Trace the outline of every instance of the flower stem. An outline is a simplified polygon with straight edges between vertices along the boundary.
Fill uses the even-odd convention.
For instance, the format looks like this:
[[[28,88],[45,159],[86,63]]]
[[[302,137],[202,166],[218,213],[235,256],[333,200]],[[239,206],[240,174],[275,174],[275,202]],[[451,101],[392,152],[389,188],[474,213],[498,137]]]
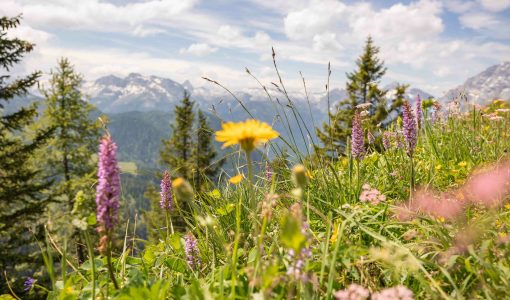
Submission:
[[[113,266],[111,260],[112,247],[111,242],[111,236],[109,233],[108,238],[108,244],[107,257],[106,255],[107,261],[107,265],[110,277],[114,285],[115,289],[119,289],[119,287],[113,271]]]
[[[240,237],[241,223],[241,201],[242,201],[241,197],[240,197],[236,206],[236,231],[234,243],[232,262],[232,267],[231,290],[231,299],[235,299],[235,293],[237,274],[237,260],[239,241]]]
[[[256,205],[254,192],[253,171],[252,161],[251,156],[251,152],[245,151],[247,163],[248,173],[249,193],[249,198],[250,207],[251,209],[254,214],[256,209],[255,205]]]
[[[415,181],[415,176],[414,165],[413,156],[411,153],[410,158],[411,175],[410,186],[410,199],[412,199],[413,191],[414,193]]]
[[[96,282],[95,277],[96,273],[95,262],[94,251],[90,238],[89,234],[87,230],[84,230],[85,240],[87,245],[89,257],[89,260],[91,264],[92,280],[92,287],[93,285],[92,292],[92,299],[96,300]]]

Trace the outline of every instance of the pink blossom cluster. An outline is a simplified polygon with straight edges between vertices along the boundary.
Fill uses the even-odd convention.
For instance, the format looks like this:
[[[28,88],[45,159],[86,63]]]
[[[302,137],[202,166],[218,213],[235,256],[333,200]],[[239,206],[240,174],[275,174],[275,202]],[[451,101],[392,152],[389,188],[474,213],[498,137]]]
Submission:
[[[360,195],[359,200],[363,202],[369,202],[375,205],[386,200],[386,196],[382,194],[379,190],[373,188],[372,189],[370,185],[366,184],[365,183],[362,187],[362,191]]]
[[[98,183],[96,189],[96,199],[97,221],[100,226],[100,230],[104,230],[108,231],[114,228],[118,221],[118,213],[120,205],[120,193],[121,189],[120,184],[120,170],[117,163],[117,159],[116,155],[117,151],[117,147],[108,134],[101,139],[99,147],[98,172],[97,171]]]
[[[496,113],[492,113],[488,114],[482,115],[486,118],[492,121],[499,121],[504,119],[504,118]]]
[[[370,294],[368,290],[360,285],[356,284],[350,284],[346,289],[340,290],[334,293],[334,297],[338,300],[364,300],[368,299]]]
[[[441,193],[436,193],[426,190],[420,190],[414,194],[411,200],[397,211],[397,216],[404,219],[411,217],[416,213],[424,213],[436,217],[442,217],[446,219],[454,219],[462,214],[466,206],[471,205],[482,205],[488,207],[496,207],[502,204],[506,196],[510,194],[510,161],[506,161],[501,163],[477,172],[469,178],[465,184],[459,188]]]
[[[401,285],[390,288],[385,289],[381,291],[374,293],[370,296],[369,290],[357,284],[350,284],[346,289],[340,290],[334,293],[335,299],[340,300],[366,300],[370,298],[372,300],[413,300],[414,296],[412,291],[406,287]]]
[[[371,298],[373,300],[413,300],[414,298],[413,292],[406,287],[401,285],[390,288],[386,289],[385,289],[379,292],[373,294]]]

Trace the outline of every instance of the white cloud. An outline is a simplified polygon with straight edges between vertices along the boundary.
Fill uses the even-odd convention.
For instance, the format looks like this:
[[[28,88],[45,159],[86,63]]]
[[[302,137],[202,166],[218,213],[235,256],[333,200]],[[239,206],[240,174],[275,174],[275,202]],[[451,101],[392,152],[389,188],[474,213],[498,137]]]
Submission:
[[[226,25],[222,25],[218,30],[218,35],[225,40],[230,41],[232,41],[238,38],[242,35],[241,32],[241,30],[232,26]]]
[[[445,0],[444,3],[445,5],[448,10],[458,14],[467,12],[468,11],[472,9],[477,4],[473,1],[455,0]]]
[[[38,49],[37,55],[28,56],[23,62],[26,70],[34,70],[39,69],[46,73],[56,65],[57,59],[63,56],[68,57],[71,62],[75,65],[77,71],[82,72],[87,80],[92,80],[101,76],[113,74],[123,76],[133,72],[170,78],[179,82],[190,80],[194,86],[202,86],[208,84],[200,77],[214,75],[212,79],[218,80],[222,82],[228,82],[229,85],[235,88],[241,88],[251,83],[248,77],[242,69],[233,69],[220,64],[204,62],[204,61],[197,62],[178,59],[170,57],[154,57],[147,53],[141,52],[133,52],[121,49],[107,48],[92,48],[88,49],[68,48],[54,47],[50,45]]]
[[[64,1],[60,0],[50,0],[46,1],[32,0],[27,0],[22,2],[9,2],[8,6],[2,5],[0,8],[0,13],[18,14],[22,12],[25,20],[31,25],[42,26],[49,26],[70,29],[83,29],[107,32],[125,32],[139,36],[143,36],[160,32],[150,24],[169,20],[189,10],[196,4],[198,0],[151,0],[142,2],[130,3],[123,5],[117,5],[97,0]]]
[[[452,69],[446,66],[441,66],[434,70],[434,75],[435,75],[439,77],[444,77],[452,74]]]
[[[56,38],[51,34],[44,31],[35,29],[29,26],[21,25],[9,31],[8,34],[11,37],[16,37],[28,41],[37,45],[44,44],[54,38]]]
[[[132,32],[132,33],[134,36],[143,37],[155,35],[166,32],[165,31],[165,30],[159,28],[153,27],[148,27],[143,25],[140,25],[136,26]]]
[[[480,4],[486,9],[493,12],[497,12],[502,11],[510,7],[510,0],[479,0]]]
[[[495,17],[491,14],[483,12],[474,12],[472,13],[467,13],[459,17],[459,20],[462,25],[469,28],[477,30],[484,28],[489,28],[494,26],[498,24],[498,22]]]
[[[180,49],[180,53],[183,54],[189,54],[197,56],[205,56],[212,53],[217,51],[219,49],[210,46],[210,45],[203,43],[194,43],[196,44],[191,44],[188,48],[184,48]]]
[[[500,17],[495,14],[484,12],[470,12],[460,16],[459,19],[460,23],[465,27],[478,31],[486,36],[487,36],[499,39],[506,39],[510,38],[510,30],[507,29],[510,28],[510,20]]]
[[[334,52],[339,51],[343,49],[342,45],[337,41],[336,34],[330,32],[326,32],[322,34],[318,34],[313,37],[313,49],[316,51]]]
[[[346,6],[340,2],[332,0],[323,0],[325,1],[314,0],[306,8],[296,11],[291,12],[284,18],[285,33],[290,39],[299,40],[312,38],[317,34],[321,33],[333,26],[336,20],[345,10]]]

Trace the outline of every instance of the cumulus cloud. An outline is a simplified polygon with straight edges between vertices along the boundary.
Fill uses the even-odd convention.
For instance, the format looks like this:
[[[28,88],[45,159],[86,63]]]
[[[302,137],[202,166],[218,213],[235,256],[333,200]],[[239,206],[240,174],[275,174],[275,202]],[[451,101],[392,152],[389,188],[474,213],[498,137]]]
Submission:
[[[380,55],[389,68],[386,79],[404,81],[420,87],[431,87],[433,93],[447,86],[459,84],[465,77],[482,70],[491,64],[510,59],[510,46],[505,39],[510,38],[510,21],[501,13],[510,7],[509,0],[429,0],[397,1],[384,5],[377,1],[301,0],[292,1],[278,0],[250,0],[242,3],[246,9],[241,19],[232,18],[207,6],[201,7],[198,0],[148,0],[126,3],[122,1],[92,0],[71,1],[61,0],[0,0],[0,14],[16,15],[23,11],[24,19],[18,33],[40,45],[32,55],[32,65],[41,70],[45,64],[54,65],[57,53],[72,57],[87,75],[95,76],[124,70],[166,76],[180,80],[197,78],[199,73],[224,75],[234,86],[244,82],[241,75],[244,65],[265,75],[272,73],[262,67],[271,65],[271,45],[275,48],[278,60],[293,70],[285,76],[300,84],[298,70],[302,70],[311,86],[316,83],[319,90],[323,87],[327,63],[331,61],[339,88],[343,86],[344,74],[354,67],[354,61],[361,52],[365,38],[370,34],[381,49]],[[58,32],[62,28],[78,31],[94,31],[99,37],[107,31],[124,49],[105,49],[103,44],[90,45],[91,58],[84,56],[89,50],[75,46]],[[164,55],[150,43],[134,44],[134,39],[156,35],[171,37],[178,53],[182,54],[179,59],[167,60],[160,57]],[[478,36],[453,38],[450,31],[445,34],[445,27],[452,24],[443,22],[445,9],[459,16],[459,23],[464,27],[478,32]],[[207,57],[217,63],[201,63],[199,72],[191,70],[198,67],[189,57],[209,55],[221,48],[233,50],[232,61],[222,62],[217,54]],[[160,58],[138,52],[145,47]],[[237,69],[241,73],[232,73],[236,63],[240,64]],[[120,59],[119,55],[125,55],[129,60]],[[464,66],[459,70],[451,66]]]
[[[469,12],[460,16],[459,20],[462,26],[475,30],[487,36],[500,39],[506,39],[510,38],[510,31],[507,29],[510,28],[510,21],[497,15],[491,13],[485,12]]]
[[[313,49],[316,51],[335,52],[343,49],[342,45],[338,42],[337,38],[335,33],[328,32],[324,32],[326,33],[314,35],[313,40]]]
[[[22,12],[24,17],[31,25],[40,26],[49,26],[70,29],[84,29],[109,32],[125,32],[139,36],[145,36],[149,34],[159,33],[160,31],[149,25],[152,23],[166,20],[189,10],[196,4],[198,0],[152,0],[118,5],[98,0],[63,1],[59,0],[50,0],[46,1],[32,0],[28,0],[21,2],[16,2],[7,0],[9,4],[0,6],[0,13],[18,14]]]
[[[197,56],[205,56],[212,53],[217,51],[219,49],[210,46],[210,45],[203,43],[194,43],[196,44],[191,44],[188,48],[184,48],[180,49],[180,53],[183,54],[189,54]]]
[[[291,39],[297,40],[313,38],[317,34],[321,33],[333,26],[338,17],[345,11],[346,5],[340,2],[332,0],[323,0],[325,1],[314,0],[306,8],[296,11],[291,12],[284,18],[285,34]]]
[[[486,9],[493,12],[499,12],[504,10],[510,7],[510,0],[479,0],[480,4]]]
[[[468,11],[475,7],[476,3],[475,1],[454,0],[448,0],[443,2],[448,10],[458,14],[467,12]]]

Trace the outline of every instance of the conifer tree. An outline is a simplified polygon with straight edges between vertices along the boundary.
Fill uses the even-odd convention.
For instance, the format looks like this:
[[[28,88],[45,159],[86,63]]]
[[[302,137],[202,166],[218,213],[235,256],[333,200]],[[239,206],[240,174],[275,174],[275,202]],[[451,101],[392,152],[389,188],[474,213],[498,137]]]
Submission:
[[[77,192],[81,190],[86,202],[82,209],[88,209],[88,213],[93,212],[95,191],[92,187],[95,181],[96,165],[92,158],[96,151],[96,146],[100,136],[99,130],[100,126],[99,122],[91,120],[91,112],[95,109],[92,105],[85,101],[80,89],[82,82],[82,77],[74,69],[68,59],[60,58],[56,70],[52,71],[48,89],[42,89],[46,106],[40,123],[44,126],[49,126],[55,129],[54,135],[49,141],[48,145],[41,151],[42,158],[46,162],[45,173],[55,181],[51,191],[53,197],[59,200],[58,207],[52,213],[53,224],[62,225],[70,224],[69,213],[73,208]],[[78,260],[83,261],[84,257],[83,247],[77,247]],[[79,238],[78,230],[70,228],[74,237]],[[57,226],[63,228],[69,226]]]
[[[49,200],[44,192],[52,183],[42,178],[39,165],[34,163],[34,153],[38,148],[42,147],[51,134],[51,129],[28,132],[27,128],[33,121],[37,114],[36,105],[20,108],[12,113],[2,113],[3,108],[9,103],[16,107],[15,102],[21,100],[37,82],[41,72],[35,72],[20,78],[12,78],[8,73],[14,65],[20,62],[24,55],[32,51],[34,45],[26,41],[16,38],[8,37],[8,31],[19,26],[21,17],[0,17],[0,84],[0,253],[0,269],[10,275],[10,280],[21,272],[24,266],[28,266],[33,273],[41,265],[39,249],[33,237],[43,240],[44,212]],[[23,278],[11,283],[16,292],[22,291]],[[0,288],[0,294],[7,293],[7,287],[3,279]]]
[[[205,179],[214,180],[218,172],[222,162],[213,163],[216,156],[216,151],[213,144],[213,132],[209,125],[209,124],[205,115],[200,109],[198,112],[198,120],[196,138],[196,144],[192,153],[194,165],[193,180],[196,189],[199,190],[203,184]]]
[[[374,130],[376,126],[386,126],[389,122],[388,117],[393,115],[392,112],[397,111],[402,102],[395,102],[388,106],[386,99],[386,91],[379,88],[380,81],[386,70],[383,61],[377,57],[380,49],[374,45],[371,37],[369,36],[366,41],[363,53],[356,61],[356,70],[347,74],[346,90],[348,94],[348,98],[340,102],[336,107],[336,112],[329,112],[329,121],[323,124],[323,130],[317,129],[318,136],[325,146],[321,151],[334,157],[337,156],[345,150],[347,139],[351,135],[352,121],[357,105],[364,103],[368,103],[372,104],[367,108],[369,114],[364,123],[370,130]]]
[[[165,166],[167,166],[173,175],[183,177],[189,180],[191,179],[191,172],[192,166],[190,161],[192,152],[194,145],[192,134],[194,119],[194,102],[190,100],[189,94],[185,92],[180,104],[175,106],[175,122],[171,125],[172,131],[172,136],[167,140],[162,140],[163,148],[160,153],[160,157],[161,163]]]
[[[157,241],[165,236],[166,230],[164,230],[166,225],[165,216],[165,212],[161,209],[160,204],[160,193],[156,189],[154,185],[150,184],[147,188],[143,196],[148,201],[150,205],[150,209],[143,211],[143,218],[145,222],[147,230],[148,236],[149,241]]]

